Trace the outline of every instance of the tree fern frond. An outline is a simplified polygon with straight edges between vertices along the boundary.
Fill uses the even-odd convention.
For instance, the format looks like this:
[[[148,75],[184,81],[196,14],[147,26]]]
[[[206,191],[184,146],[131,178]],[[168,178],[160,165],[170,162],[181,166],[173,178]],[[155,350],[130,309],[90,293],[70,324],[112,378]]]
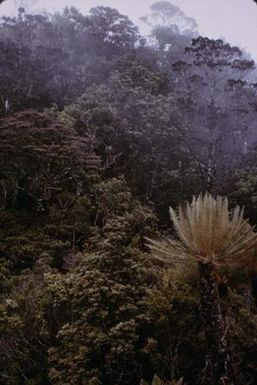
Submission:
[[[155,375],[153,381],[152,380],[152,385],[181,385],[185,384],[183,378],[181,378],[178,380],[173,380],[172,382],[162,381],[159,377]],[[140,385],[144,385],[144,381],[143,383],[142,381]]]

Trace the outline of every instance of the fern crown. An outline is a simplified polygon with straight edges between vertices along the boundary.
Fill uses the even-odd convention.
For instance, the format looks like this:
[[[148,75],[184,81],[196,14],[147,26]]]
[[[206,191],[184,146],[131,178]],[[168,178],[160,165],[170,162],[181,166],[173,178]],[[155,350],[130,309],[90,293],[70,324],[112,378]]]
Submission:
[[[209,194],[203,196],[193,197],[192,203],[187,203],[185,207],[180,206],[177,213],[170,207],[170,215],[179,239],[177,240],[169,239],[160,242],[148,239],[148,244],[157,258],[169,263],[197,262],[210,263],[221,265],[237,263],[238,259],[247,255],[257,242],[257,235],[247,221],[243,219],[244,210],[237,206],[231,211],[229,211],[227,198],[219,196],[216,199]]]

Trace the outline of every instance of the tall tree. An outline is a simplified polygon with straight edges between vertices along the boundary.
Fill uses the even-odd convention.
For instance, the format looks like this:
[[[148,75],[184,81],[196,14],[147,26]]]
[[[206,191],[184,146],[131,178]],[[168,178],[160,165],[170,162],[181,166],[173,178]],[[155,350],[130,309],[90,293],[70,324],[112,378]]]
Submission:
[[[206,38],[200,37],[193,40],[191,46],[186,49],[185,60],[172,64],[172,71],[169,70],[171,79],[177,92],[177,98],[184,124],[187,132],[185,139],[196,166],[203,177],[204,188],[210,190],[217,186],[217,181],[221,185],[230,169],[238,165],[245,150],[245,142],[249,140],[249,126],[246,121],[245,115],[249,115],[248,111],[253,110],[251,94],[255,88],[246,82],[240,92],[240,96],[246,95],[248,90],[248,96],[239,110],[237,102],[236,112],[234,106],[235,88],[243,79],[247,79],[248,74],[254,69],[254,62],[245,58],[242,53],[237,47],[233,47],[221,40],[213,40]],[[229,145],[231,152],[226,151]],[[167,62],[167,69],[171,66]],[[244,113],[247,107],[247,114]]]
[[[139,37],[138,29],[130,20],[127,16],[121,14],[115,9],[109,7],[100,6],[92,8],[88,16],[83,16],[77,13],[74,14],[74,18],[78,21],[83,29],[88,32],[97,40],[104,43],[108,43],[114,47],[119,48],[133,48],[135,43]]]
[[[188,44],[191,38],[197,36],[197,25],[194,19],[187,16],[177,7],[167,1],[158,1],[150,6],[151,13],[147,16],[140,19],[152,28],[151,35],[157,41],[160,51],[163,51],[169,48],[175,49],[177,45],[182,44],[177,41],[180,40],[186,40]]]
[[[176,6],[175,6],[168,1],[157,1],[150,6],[151,14],[147,16],[141,18],[141,20],[145,22],[153,28],[158,27],[171,27],[180,33],[191,33],[196,31],[197,27],[195,20],[191,18],[186,16],[182,10]]]

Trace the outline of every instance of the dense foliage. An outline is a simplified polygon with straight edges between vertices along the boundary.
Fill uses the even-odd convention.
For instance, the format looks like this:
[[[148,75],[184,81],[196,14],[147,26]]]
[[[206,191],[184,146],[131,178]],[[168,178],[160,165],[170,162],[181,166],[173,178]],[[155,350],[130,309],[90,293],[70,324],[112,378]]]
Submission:
[[[244,53],[224,41],[198,36],[196,22],[167,1],[159,1],[153,4],[148,15],[141,19],[151,28],[151,36],[143,37],[128,17],[111,8],[102,6],[94,8],[85,16],[73,7],[52,15],[32,13],[24,7],[19,7],[16,17],[2,17],[0,21],[0,331],[0,385],[159,385],[166,384],[211,385],[207,364],[212,353],[206,330],[209,319],[203,309],[204,288],[195,264],[169,268],[150,254],[145,238],[162,239],[170,236],[168,206],[176,207],[200,192],[228,195],[230,203],[243,205],[252,224],[257,225],[256,131],[257,95],[255,63]],[[225,337],[230,359],[230,373],[234,385],[256,384],[257,378],[257,278],[256,249],[252,247],[247,259],[239,259],[234,266],[216,266],[209,278],[215,288],[221,318],[226,321]],[[200,225],[202,239],[208,223]]]

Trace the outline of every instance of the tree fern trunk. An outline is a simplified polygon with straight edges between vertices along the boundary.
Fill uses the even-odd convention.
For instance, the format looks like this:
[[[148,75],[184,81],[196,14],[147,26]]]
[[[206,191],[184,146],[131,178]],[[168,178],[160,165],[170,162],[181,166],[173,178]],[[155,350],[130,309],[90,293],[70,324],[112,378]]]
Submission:
[[[234,382],[231,380],[229,367],[230,365],[230,360],[227,343],[226,332],[226,328],[222,316],[217,285],[214,276],[214,269],[212,264],[207,264],[199,263],[199,268],[201,287],[201,313],[203,320],[206,338],[209,350],[208,375],[209,377],[206,382],[206,385],[230,385]]]

